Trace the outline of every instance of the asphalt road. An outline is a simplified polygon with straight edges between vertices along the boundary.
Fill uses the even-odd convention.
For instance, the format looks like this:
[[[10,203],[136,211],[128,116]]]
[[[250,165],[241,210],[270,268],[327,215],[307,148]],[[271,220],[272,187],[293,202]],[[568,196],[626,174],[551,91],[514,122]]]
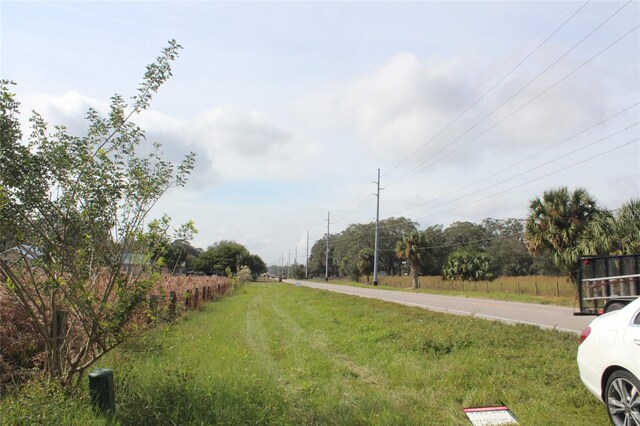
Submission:
[[[495,320],[510,323],[522,323],[534,325],[544,328],[552,328],[579,333],[596,317],[590,316],[573,316],[574,310],[570,308],[547,305],[468,298],[399,291],[384,290],[373,288],[349,287],[349,286],[326,283],[284,280],[288,283],[362,297],[371,298],[452,314],[469,315],[490,320]]]

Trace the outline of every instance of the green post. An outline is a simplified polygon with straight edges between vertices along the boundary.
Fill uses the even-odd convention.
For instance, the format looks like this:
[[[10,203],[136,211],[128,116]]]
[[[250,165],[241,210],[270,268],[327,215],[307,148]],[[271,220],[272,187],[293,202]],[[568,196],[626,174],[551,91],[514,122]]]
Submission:
[[[101,368],[103,369],[96,369],[89,373],[89,388],[91,400],[95,408],[107,414],[115,414],[115,400],[113,382],[113,370]]]

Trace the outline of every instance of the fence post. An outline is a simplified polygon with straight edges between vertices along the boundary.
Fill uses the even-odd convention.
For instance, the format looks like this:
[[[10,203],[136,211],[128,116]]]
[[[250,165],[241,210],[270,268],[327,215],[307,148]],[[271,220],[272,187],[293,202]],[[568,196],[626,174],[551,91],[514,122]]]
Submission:
[[[536,280],[535,283],[535,295],[538,296],[538,284]]]
[[[199,298],[199,291],[198,287],[195,287],[194,290],[194,308],[198,306]]]
[[[148,324],[152,322],[153,318],[153,314],[157,311],[158,303],[158,296],[156,295],[151,295],[149,296],[149,300],[148,309],[149,311],[147,315],[147,322]]]
[[[520,292],[520,284],[518,280],[517,285],[517,293],[519,296]]]
[[[203,302],[206,302],[208,299],[206,290],[206,286],[203,286],[202,289],[202,298]]]
[[[170,303],[169,306],[169,313],[173,318],[176,314],[176,292],[174,291],[170,291],[169,295],[169,299]]]
[[[187,290],[185,296],[185,306],[188,310],[191,306],[191,291],[189,290]]]
[[[486,284],[487,293],[489,293],[489,281],[487,281]]]
[[[556,297],[559,297],[559,285],[557,280],[556,283]]]

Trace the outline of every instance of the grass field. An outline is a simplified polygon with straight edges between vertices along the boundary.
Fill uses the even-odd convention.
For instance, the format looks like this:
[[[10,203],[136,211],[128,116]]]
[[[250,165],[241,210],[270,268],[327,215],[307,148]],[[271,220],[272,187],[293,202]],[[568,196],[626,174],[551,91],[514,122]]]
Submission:
[[[109,355],[99,365],[115,369],[117,413],[113,424],[218,424],[467,425],[462,408],[506,403],[518,417],[521,425],[588,425],[607,424],[604,407],[591,397],[580,382],[575,361],[577,336],[523,325],[512,326],[468,317],[450,316],[417,309],[289,285],[260,283],[245,286],[234,296],[204,307],[171,327],[159,329]],[[84,408],[87,402],[84,392],[67,395],[33,386],[0,402],[1,424],[103,424],[108,422]]]
[[[562,277],[548,276],[500,277],[494,281],[489,282],[485,281],[476,282],[462,281],[446,281],[438,276],[420,276],[420,288],[416,290],[411,289],[411,280],[409,276],[379,277],[379,288],[395,290],[410,291],[466,297],[483,298],[531,303],[578,307],[578,301],[575,286],[567,281]],[[358,282],[343,280],[329,280],[333,284],[338,284],[360,286],[371,286],[371,282],[367,283],[364,277]]]

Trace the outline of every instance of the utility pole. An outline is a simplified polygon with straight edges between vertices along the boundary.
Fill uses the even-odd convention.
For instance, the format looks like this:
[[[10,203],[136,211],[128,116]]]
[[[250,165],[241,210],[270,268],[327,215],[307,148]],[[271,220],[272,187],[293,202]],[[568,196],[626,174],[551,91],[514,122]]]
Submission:
[[[289,250],[288,256],[287,273],[287,279],[290,279],[290,275],[291,257],[291,251]]]
[[[281,267],[279,276],[279,280],[281,283],[283,274],[284,268],[283,257],[283,253],[281,253]]]
[[[306,252],[305,269],[305,279],[308,279],[308,268],[309,250],[309,229],[307,232],[307,248]]]
[[[380,169],[378,168],[377,172],[378,176],[377,183],[376,181],[377,187],[377,191],[376,196],[377,200],[376,215],[375,229],[374,246],[374,268],[373,285],[376,286],[378,285],[378,231],[379,215],[380,193]]]
[[[297,265],[297,244],[295,248],[294,264],[295,265]]]
[[[328,212],[327,226],[326,243],[326,249],[325,270],[325,281],[328,281],[329,273],[329,264],[328,266],[329,258],[329,246],[330,224],[330,212]]]

